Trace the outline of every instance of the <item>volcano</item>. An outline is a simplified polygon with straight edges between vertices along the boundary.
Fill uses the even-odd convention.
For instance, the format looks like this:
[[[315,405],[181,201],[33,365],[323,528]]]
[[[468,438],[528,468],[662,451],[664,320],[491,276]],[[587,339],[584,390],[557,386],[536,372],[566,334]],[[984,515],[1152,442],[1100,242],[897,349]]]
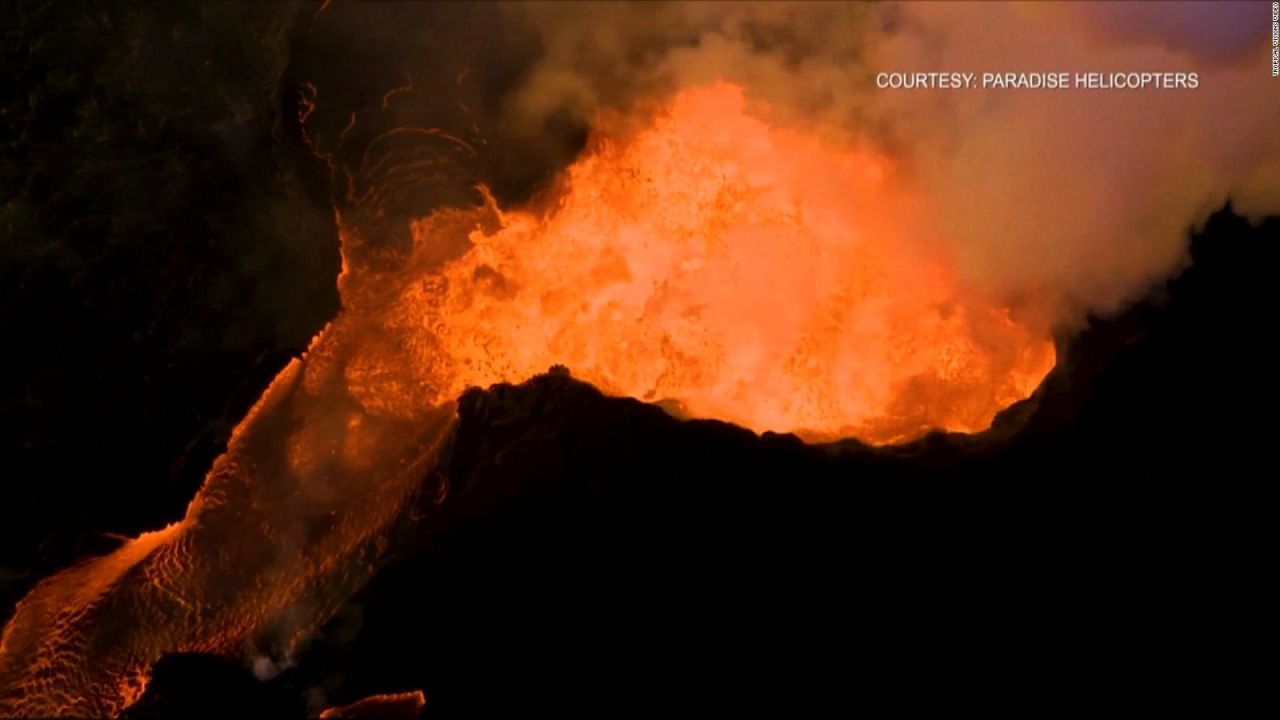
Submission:
[[[1149,33],[1107,12],[906,6],[665,4],[648,16],[635,7],[328,4],[23,9],[4,41],[22,90],[6,98],[6,228],[18,241],[4,269],[14,349],[5,368],[5,626],[0,642],[0,717],[168,717],[843,716],[1162,714],[1165,708],[1254,715],[1276,706],[1255,651],[1273,590],[1251,555],[1266,544],[1265,446],[1267,274],[1275,262],[1274,139],[1251,114],[1211,113],[1228,89],[1257,91],[1238,44],[1185,42],[1177,12]],[[1019,66],[1024,43],[1068,64],[1087,46],[1113,61],[1190,62],[1202,82],[1149,95],[930,88],[874,92],[873,72],[907,61],[972,63],[967,38],[1013,28],[1003,61]]]
[[[616,149],[607,141],[567,170],[563,192],[542,218],[527,210],[504,214],[483,185],[478,208],[443,208],[413,222],[413,245],[398,258],[379,252],[365,230],[338,219],[344,262],[339,281],[344,310],[280,373],[235,431],[181,520],[42,581],[19,603],[3,637],[5,674],[17,712],[39,714],[114,714],[135,701],[148,682],[148,668],[167,651],[230,653],[242,643],[269,636],[276,653],[291,654],[346,596],[366,582],[392,525],[451,435],[454,399],[467,387],[527,378],[550,361],[565,361],[612,394],[672,399],[681,412],[797,431],[811,440],[848,434],[873,444],[901,442],[933,429],[983,431],[1000,408],[1028,396],[1054,362],[1053,343],[1012,320],[1008,309],[958,285],[930,244],[895,235],[895,195],[884,187],[882,162],[873,157],[838,153],[791,131],[776,130],[745,114],[742,89],[725,84],[682,92]],[[377,138],[420,133],[471,149],[447,134],[397,128]]]
[[[909,444],[879,449],[853,440],[817,445],[708,420],[681,421],[651,404],[606,395],[560,368],[522,383],[467,391],[458,402],[459,420],[442,470],[427,480],[385,566],[280,674],[261,684],[237,667],[249,689],[228,694],[231,684],[205,685],[200,664],[186,665],[142,696],[129,717],[200,716],[215,695],[246,716],[276,707],[303,718],[308,690],[326,687],[334,704],[413,687],[428,692],[426,717],[498,717],[526,711],[580,717],[731,713],[751,717],[875,714],[921,717],[966,710],[1072,718],[1100,706],[1148,713],[1184,707],[1233,710],[1266,707],[1268,682],[1248,651],[1271,596],[1244,576],[1269,534],[1264,515],[1271,492],[1250,470],[1264,444],[1239,440],[1264,428],[1204,422],[1213,417],[1257,418],[1255,400],[1213,346],[1261,328],[1262,314],[1232,312],[1253,305],[1264,286],[1242,278],[1274,256],[1275,220],[1255,229],[1225,209],[1196,241],[1197,261],[1163,296],[1095,326],[1072,342],[1035,396],[999,415],[994,428],[980,435],[934,434]]]

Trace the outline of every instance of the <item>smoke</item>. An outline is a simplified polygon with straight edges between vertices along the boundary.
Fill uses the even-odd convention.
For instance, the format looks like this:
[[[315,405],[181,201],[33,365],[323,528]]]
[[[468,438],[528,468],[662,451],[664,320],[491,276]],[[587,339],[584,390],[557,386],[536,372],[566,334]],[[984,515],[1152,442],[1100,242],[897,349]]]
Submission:
[[[1076,327],[1089,314],[1113,313],[1186,264],[1189,232],[1229,198],[1247,216],[1280,211],[1280,144],[1271,121],[1280,114],[1280,95],[1269,85],[1269,8],[1265,3],[1079,4],[912,3],[882,5],[786,3],[516,4],[504,9],[509,20],[537,34],[544,52],[506,103],[506,119],[511,128],[542,128],[548,117],[570,115],[587,125],[600,110],[644,102],[683,87],[725,80],[743,85],[760,110],[779,122],[804,125],[837,143],[871,143],[893,157],[921,200],[914,222],[945,243],[970,284],[1009,302],[1032,306],[1059,328]],[[1196,89],[1147,90],[889,90],[876,88],[872,78],[879,72],[1197,72]]]

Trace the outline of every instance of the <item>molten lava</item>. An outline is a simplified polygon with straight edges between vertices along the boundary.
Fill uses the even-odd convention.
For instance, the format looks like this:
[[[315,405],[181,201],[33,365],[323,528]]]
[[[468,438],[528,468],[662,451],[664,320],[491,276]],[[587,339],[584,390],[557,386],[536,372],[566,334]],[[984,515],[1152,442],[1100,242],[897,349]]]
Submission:
[[[395,718],[409,719],[419,717],[426,704],[426,696],[420,691],[373,695],[347,705],[325,709],[319,715],[319,720],[370,719],[391,720]]]
[[[741,89],[721,85],[680,93],[668,108],[624,130],[604,128],[589,153],[572,166],[544,208],[500,212],[492,199],[479,207],[430,211],[413,224],[413,248],[390,256],[355,223],[341,221],[343,311],[275,381],[237,429],[181,521],[43,580],[18,606],[0,641],[0,716],[100,716],[118,713],[143,691],[151,664],[168,651],[239,653],[252,646],[285,656],[373,573],[387,533],[422,486],[453,426],[452,400],[467,386],[522,380],[559,363],[608,392],[677,405],[688,415],[724,419],[760,430],[794,431],[819,439],[851,434],[875,444],[905,441],[935,428],[973,432],[987,427],[998,410],[1030,394],[1055,361],[1046,332],[1018,323],[1004,306],[958,281],[940,244],[911,229],[912,201],[887,159],[867,150],[834,148],[797,130],[773,127],[748,113]],[[430,141],[449,142],[447,134],[420,133]]]
[[[592,153],[569,168],[562,193],[547,212],[520,211],[503,214],[501,230],[473,233],[474,248],[444,268],[440,302],[427,302],[414,290],[399,307],[407,324],[418,322],[433,335],[422,359],[436,380],[449,374],[440,399],[456,396],[465,386],[522,380],[558,362],[609,393],[673,402],[690,415],[723,419],[761,431],[793,431],[812,440],[854,435],[875,445],[909,440],[933,429],[972,432],[987,428],[998,411],[1030,394],[1055,362],[1052,341],[1012,320],[1008,310],[957,284],[938,245],[909,231],[910,197],[895,185],[891,163],[868,151],[838,151],[800,132],[772,127],[748,114],[741,89],[723,84],[682,93],[650,126],[628,137],[601,139]]]

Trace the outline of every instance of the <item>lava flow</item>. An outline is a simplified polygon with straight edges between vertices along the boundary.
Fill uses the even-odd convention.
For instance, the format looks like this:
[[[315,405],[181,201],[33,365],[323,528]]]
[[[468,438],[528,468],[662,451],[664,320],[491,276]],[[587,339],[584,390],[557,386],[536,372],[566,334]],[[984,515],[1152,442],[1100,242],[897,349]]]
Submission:
[[[971,432],[988,427],[997,411],[1031,393],[1056,360],[1047,332],[1018,323],[1007,308],[958,281],[940,245],[911,231],[911,199],[887,158],[866,150],[834,148],[797,130],[773,127],[749,113],[741,89],[725,84],[681,92],[666,109],[613,135],[606,128],[537,207],[502,212],[491,199],[477,207],[426,212],[413,226],[414,247],[392,262],[364,262],[370,239],[343,222],[342,312],[280,376],[238,428],[181,522],[45,579],[20,603],[0,642],[0,715],[111,715],[125,708],[144,688],[151,664],[167,651],[237,653],[266,644],[285,656],[373,572],[385,532],[420,486],[452,424],[451,402],[465,387],[525,379],[558,363],[607,392],[664,403],[689,416],[719,418],[759,430],[794,431],[812,440],[852,435],[873,444],[902,442],[936,429]]]

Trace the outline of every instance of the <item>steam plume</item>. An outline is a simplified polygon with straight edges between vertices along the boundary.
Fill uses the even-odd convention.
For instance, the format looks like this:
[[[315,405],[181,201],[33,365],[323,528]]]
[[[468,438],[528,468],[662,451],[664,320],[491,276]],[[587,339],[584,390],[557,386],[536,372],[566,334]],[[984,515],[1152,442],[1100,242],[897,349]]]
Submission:
[[[920,192],[919,221],[949,245],[961,270],[975,285],[1010,301],[1030,299],[1058,327],[1077,325],[1088,313],[1112,313],[1185,264],[1188,231],[1229,199],[1247,216],[1280,211],[1280,143],[1271,121],[1280,114],[1280,95],[1269,85],[1267,6],[1255,3],[1097,4],[1005,4],[948,2],[866,6],[829,3],[514,5],[506,9],[511,19],[538,32],[545,54],[507,104],[510,124],[533,128],[554,113],[572,113],[586,122],[600,108],[640,101],[678,88],[722,79],[740,84],[781,121],[810,124],[837,141],[866,140],[895,155]],[[879,72],[1195,72],[1199,88],[1175,90],[880,90],[871,80]]]

